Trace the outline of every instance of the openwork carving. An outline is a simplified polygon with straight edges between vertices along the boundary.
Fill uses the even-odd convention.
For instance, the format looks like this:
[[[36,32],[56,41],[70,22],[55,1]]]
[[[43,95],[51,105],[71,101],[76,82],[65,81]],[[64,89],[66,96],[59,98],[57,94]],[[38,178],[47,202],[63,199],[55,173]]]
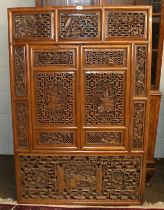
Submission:
[[[137,11],[108,11],[106,14],[107,21],[106,38],[109,37],[122,37],[129,38],[127,37],[134,38],[139,38],[137,39],[143,38],[141,39],[145,38],[146,34],[146,13]]]
[[[143,103],[134,103],[134,111],[133,128],[133,134],[132,143],[133,149],[141,149],[143,148],[144,138],[144,127],[145,111],[145,104]]]
[[[27,144],[28,140],[28,126],[27,122],[28,124],[27,108],[27,103],[25,102],[17,102],[16,105],[16,129],[17,141],[18,147],[22,148],[26,148],[28,143]]]
[[[58,157],[52,156],[19,156],[20,170],[19,168],[21,187],[21,196],[25,199],[54,199],[63,200],[67,199],[82,200],[98,200],[120,201],[132,200],[130,201],[138,200],[140,192],[139,187],[140,187],[141,157],[130,156],[132,157],[120,156],[113,157],[105,156],[62,156]]]
[[[105,132],[107,131],[99,132],[94,131],[96,132],[87,131],[89,132],[86,132],[86,144],[108,144],[106,145],[111,144],[117,144],[119,145],[123,143],[123,136],[124,136],[122,131],[115,131]]]
[[[146,76],[147,60],[147,47],[145,46],[136,46],[136,73],[135,90],[135,95],[138,96],[145,96],[146,94]]]
[[[36,106],[36,110],[37,120],[38,125],[74,125],[75,121],[74,116],[75,109],[74,86],[75,77],[74,73],[59,73],[47,72],[41,73],[43,72],[37,72],[34,77],[35,81]]]
[[[43,131],[45,132],[40,132],[38,133],[39,143],[42,144],[73,144],[74,136],[73,132],[62,132],[64,131],[58,132],[54,132]]]
[[[100,49],[96,50],[90,49],[92,50],[86,50],[85,53],[85,65],[103,65],[116,66],[114,67],[121,66],[126,66],[127,64],[127,50],[125,49]]]
[[[124,108],[125,86],[125,73],[123,72],[119,72],[119,74],[116,70],[116,73],[109,72],[103,73],[86,73],[85,77],[86,89],[86,117],[85,121],[87,125],[107,125],[123,125],[124,123]]]
[[[14,17],[14,35],[15,39],[51,39],[52,37],[52,27],[51,25],[53,24],[52,20],[51,13],[37,14],[25,14],[21,13],[23,14],[14,14],[13,19]]]
[[[99,29],[100,25],[99,24],[100,12],[96,12],[92,11],[88,12],[82,12],[78,11],[80,12],[70,12],[72,13],[65,12],[61,12],[60,15],[60,38],[65,39],[77,39],[81,38],[87,40],[85,39],[95,38],[99,38]]]
[[[34,53],[34,65],[36,66],[53,65],[66,65],[70,66],[75,65],[75,55],[73,50],[62,50],[56,51],[48,50],[44,51],[40,50],[35,50]]]
[[[14,48],[14,63],[15,79],[15,92],[16,96],[26,96],[26,73],[25,56],[25,48],[26,47],[22,46],[17,47],[19,46],[15,47]]]

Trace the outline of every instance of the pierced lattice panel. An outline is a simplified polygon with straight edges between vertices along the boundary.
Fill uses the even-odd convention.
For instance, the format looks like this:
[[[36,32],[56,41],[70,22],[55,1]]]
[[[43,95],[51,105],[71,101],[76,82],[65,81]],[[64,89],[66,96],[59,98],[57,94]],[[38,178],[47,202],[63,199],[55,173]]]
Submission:
[[[42,13],[36,13],[34,14],[29,12],[29,14],[23,13],[17,13],[13,14],[13,28],[14,26],[13,35],[14,39],[19,40],[24,40],[47,39],[52,39],[53,37],[53,29],[52,25],[54,25],[53,15],[54,14],[50,12]]]

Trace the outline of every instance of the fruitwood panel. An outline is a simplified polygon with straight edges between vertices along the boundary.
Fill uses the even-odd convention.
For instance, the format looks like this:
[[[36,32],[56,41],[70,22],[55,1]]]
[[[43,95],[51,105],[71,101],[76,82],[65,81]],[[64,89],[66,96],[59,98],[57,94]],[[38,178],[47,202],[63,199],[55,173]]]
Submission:
[[[74,7],[69,8],[49,8],[9,9],[10,42],[11,82],[15,146],[18,201],[27,203],[32,202],[36,203],[77,204],[81,203],[98,205],[107,204],[138,204],[142,200],[144,186],[148,128],[148,113],[150,82],[151,19],[151,7],[144,8],[138,7],[87,7],[79,11]],[[138,25],[131,24],[135,20],[140,20]],[[116,18],[109,19],[110,14]],[[130,30],[126,31],[129,24]]]

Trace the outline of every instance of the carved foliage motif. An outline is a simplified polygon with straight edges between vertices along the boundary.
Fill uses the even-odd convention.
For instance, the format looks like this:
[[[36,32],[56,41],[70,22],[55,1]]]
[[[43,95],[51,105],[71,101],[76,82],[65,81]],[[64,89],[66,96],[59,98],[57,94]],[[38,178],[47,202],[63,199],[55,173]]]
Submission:
[[[114,157],[104,156],[65,156],[58,157],[50,156],[21,156],[19,160],[20,164],[21,191],[23,199],[55,199],[62,200],[60,199],[89,200],[112,200],[116,201],[133,200],[139,199],[140,174],[141,164],[141,157],[134,157],[118,156]]]
[[[75,65],[74,60],[74,52],[71,50],[67,50],[53,51],[48,50],[46,51],[42,51],[36,50],[34,53],[34,64],[35,66],[42,65],[40,66],[49,65]]]
[[[26,96],[26,73],[25,56],[25,50],[24,46],[19,46],[21,47],[16,46],[18,47],[14,47],[14,63],[15,79],[15,92],[16,96]]]
[[[136,73],[135,90],[135,95],[138,96],[145,96],[146,94],[146,76],[147,60],[147,47],[145,46],[137,46],[136,49]]]
[[[141,149],[143,148],[144,138],[144,127],[145,111],[145,104],[143,103],[135,103],[134,106],[134,111],[133,128],[133,136],[132,140],[133,148],[136,149]]]
[[[40,73],[42,72],[39,72],[35,73],[35,83],[36,105],[37,123],[40,125],[72,125],[75,123],[74,116],[75,109],[74,88],[74,83],[75,77],[74,73],[56,73],[48,72]]]
[[[141,38],[145,38],[145,34],[146,14],[143,12],[125,11],[111,11],[107,12],[107,32],[106,36],[109,37],[124,37]]]
[[[25,148],[27,147],[28,137],[28,130],[27,126],[28,128],[27,121],[28,123],[27,108],[27,103],[25,102],[17,102],[16,105],[16,126],[17,142],[19,147]]]
[[[101,49],[97,50],[87,50],[85,53],[85,65],[101,65],[118,66],[125,66],[127,65],[127,61],[126,56],[127,58],[127,54],[126,50],[116,49],[112,49],[108,50],[106,49],[100,50]]]
[[[39,132],[38,137],[39,135],[39,143],[42,144],[73,144],[74,137],[73,132]]]
[[[100,14],[97,12],[90,12],[84,13],[80,12],[76,13],[71,12],[71,13],[62,12],[60,15],[60,38],[64,38],[66,39],[70,38],[74,39],[85,38],[98,38],[99,34],[98,32],[99,30],[99,18]]]
[[[52,35],[52,30],[51,26],[52,22],[51,21],[51,13],[45,13],[43,14],[14,14],[14,35],[15,39],[50,39]]]
[[[86,135],[86,143],[89,144],[117,144],[119,145],[123,143],[123,132],[121,131],[113,131],[107,132],[103,131],[105,132],[87,132]]]
[[[125,87],[125,73],[123,72],[115,73],[110,72],[106,73],[86,73],[86,82],[86,120],[85,120],[87,125],[99,125],[103,124],[112,125],[123,125],[124,123],[124,103],[125,91],[124,93]]]

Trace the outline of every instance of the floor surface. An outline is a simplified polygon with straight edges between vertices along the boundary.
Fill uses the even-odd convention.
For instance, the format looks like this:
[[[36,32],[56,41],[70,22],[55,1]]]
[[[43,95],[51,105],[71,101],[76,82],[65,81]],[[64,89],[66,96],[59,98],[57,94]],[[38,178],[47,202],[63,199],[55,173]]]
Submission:
[[[0,155],[0,197],[4,199],[7,198],[13,198],[15,201],[16,197],[15,176],[14,167],[14,158],[13,156],[5,155]],[[156,169],[156,173],[154,177],[152,178],[150,182],[150,186],[148,186],[146,187],[145,196],[145,201],[147,201],[153,203],[160,201],[164,202],[164,159],[159,159],[161,160],[157,160]]]

